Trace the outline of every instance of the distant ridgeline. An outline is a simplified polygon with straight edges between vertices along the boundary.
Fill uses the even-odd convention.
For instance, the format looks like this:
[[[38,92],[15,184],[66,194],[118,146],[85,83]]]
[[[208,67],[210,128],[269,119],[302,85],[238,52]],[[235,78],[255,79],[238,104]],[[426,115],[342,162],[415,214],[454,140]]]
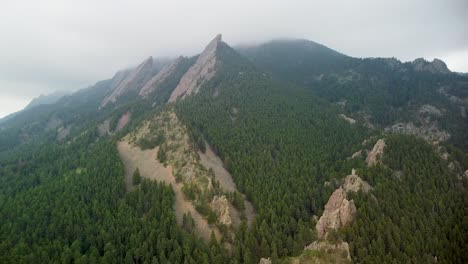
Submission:
[[[352,58],[316,43],[304,40],[278,40],[255,46],[244,46],[233,49],[220,36],[215,37],[199,55],[168,60],[147,59],[137,66],[118,72],[111,78],[69,95],[37,100],[29,107],[0,123],[0,256],[0,263],[124,263],[347,263],[467,263],[468,223],[464,220],[468,179],[468,76],[451,72],[440,59],[429,62],[422,59],[404,63],[392,58]],[[116,146],[129,148],[135,155],[122,156]],[[149,164],[147,168],[130,168],[128,164]],[[150,169],[158,168],[164,175]]]

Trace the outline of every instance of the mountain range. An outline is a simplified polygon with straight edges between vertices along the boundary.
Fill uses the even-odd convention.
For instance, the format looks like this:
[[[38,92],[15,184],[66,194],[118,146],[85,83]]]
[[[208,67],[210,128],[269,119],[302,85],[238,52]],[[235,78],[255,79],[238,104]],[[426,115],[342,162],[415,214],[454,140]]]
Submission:
[[[168,60],[148,58],[135,67],[119,71],[111,78],[71,94],[55,96],[49,100],[36,100],[22,111],[0,122],[0,242],[0,262],[141,263],[426,263],[463,263],[467,261],[468,227],[465,217],[468,177],[468,77],[450,71],[442,60],[403,62],[393,58],[355,58],[308,40],[275,40],[262,44],[231,47],[218,34],[199,55]]]

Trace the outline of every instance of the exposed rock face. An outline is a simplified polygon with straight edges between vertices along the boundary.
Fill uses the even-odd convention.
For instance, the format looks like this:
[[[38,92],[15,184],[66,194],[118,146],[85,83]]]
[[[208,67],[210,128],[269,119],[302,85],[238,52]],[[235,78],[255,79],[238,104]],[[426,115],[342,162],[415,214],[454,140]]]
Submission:
[[[373,148],[368,154],[366,161],[368,165],[369,166],[373,166],[377,164],[378,162],[378,157],[382,155],[385,147],[386,145],[384,140],[383,139],[379,139],[376,143]]]
[[[317,234],[319,239],[324,238],[328,230],[333,229],[337,229],[344,226],[348,225],[353,219],[357,209],[356,208],[353,200],[350,201],[346,199],[346,192],[341,187],[333,192],[325,206],[325,210],[316,225]]]
[[[345,181],[343,185],[343,189],[347,192],[351,191],[356,192],[360,191],[367,192],[371,190],[372,188],[367,182],[363,180],[357,175],[356,174],[354,169],[352,169],[352,173],[345,178]]]
[[[351,124],[355,124],[356,122],[356,120],[352,118],[345,116],[347,115],[341,114],[340,113],[339,117]]]
[[[413,67],[415,71],[428,71],[434,73],[442,73],[446,74],[451,72],[447,67],[447,66],[443,61],[438,59],[434,59],[432,62],[426,61],[426,60],[422,58],[418,58],[412,62]]]
[[[414,123],[411,122],[407,123],[396,123],[390,127],[386,127],[384,131],[389,132],[402,134],[413,135],[422,138],[428,142],[437,141],[445,141],[450,138],[450,134],[444,130],[440,129],[437,124],[437,122],[427,122],[422,125],[418,127]]]
[[[211,203],[211,207],[218,217],[219,222],[224,225],[228,226],[232,224],[232,221],[230,212],[229,207],[229,203],[225,195],[219,196],[215,195],[217,196],[214,196],[212,201]]]
[[[157,86],[168,78],[175,70],[179,64],[180,63],[181,63],[184,58],[180,57],[173,62],[163,67],[160,72],[154,76],[151,80],[146,83],[141,90],[140,89],[139,95],[143,97],[147,97],[148,95],[154,91]]]
[[[261,258],[259,264],[272,264],[272,262],[270,258]]]
[[[354,201],[347,199],[347,192],[353,191],[354,192],[360,191],[369,192],[372,188],[368,183],[364,181],[356,174],[353,168],[351,175],[346,176],[344,184],[333,192],[325,206],[325,210],[316,225],[317,235],[319,239],[326,237],[328,230],[335,229],[349,225],[354,219],[357,210]]]
[[[350,261],[351,261],[351,259],[349,249],[349,244],[346,242],[342,241],[338,243],[330,243],[326,241],[314,241],[313,243],[305,247],[304,250],[314,250],[324,252],[337,251],[346,252],[346,259]]]
[[[352,154],[351,158],[358,158],[362,156],[364,154],[362,152],[364,151],[360,150]]]
[[[142,62],[137,68],[132,71],[120,81],[116,87],[101,103],[101,107],[105,107],[109,102],[115,102],[121,96],[127,92],[131,90],[136,90],[141,89],[143,85],[147,83],[148,79],[152,77],[154,72],[153,61],[152,57],[149,58]],[[117,81],[120,78],[116,78]]]
[[[468,179],[468,170],[465,170],[464,174],[463,175],[464,178],[467,179]]]
[[[177,100],[177,98],[192,94],[193,93],[197,93],[200,87],[209,80],[214,77],[216,70],[216,53],[218,45],[221,43],[221,35],[218,35],[211,41],[205,49],[199,56],[195,64],[190,67],[188,71],[184,74],[179,83],[172,93],[170,97],[169,102],[173,102]]]

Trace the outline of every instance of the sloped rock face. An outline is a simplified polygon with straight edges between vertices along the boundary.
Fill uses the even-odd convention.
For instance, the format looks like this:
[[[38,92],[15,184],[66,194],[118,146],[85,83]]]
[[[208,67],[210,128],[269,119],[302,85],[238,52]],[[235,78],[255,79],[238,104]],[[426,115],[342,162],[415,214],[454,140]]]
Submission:
[[[422,58],[418,58],[412,62],[413,68],[416,71],[428,71],[434,73],[442,73],[446,74],[451,72],[447,67],[447,66],[443,61],[438,59],[434,59],[432,62],[426,61],[426,60]]]
[[[386,145],[384,140],[383,139],[379,139],[376,143],[373,148],[368,154],[366,161],[368,165],[369,166],[373,166],[377,164],[378,162],[378,156],[379,158],[382,154],[383,156],[384,149]]]
[[[232,222],[230,211],[229,208],[229,203],[225,195],[221,195],[223,196],[214,196],[211,205],[212,210],[215,212],[218,217],[219,222],[224,225],[229,226],[233,223]]]
[[[353,168],[351,175],[348,175],[345,179],[343,186],[343,188],[346,192],[350,192],[351,191],[356,192],[360,191],[367,192],[371,190],[372,188],[367,182],[363,180],[357,175],[356,174],[355,170]]]
[[[208,81],[213,78],[216,72],[216,51],[219,44],[222,40],[221,35],[218,35],[211,41],[205,49],[199,56],[195,64],[190,67],[188,71],[184,74],[179,83],[172,93],[170,97],[169,102],[175,102],[179,97],[183,97],[189,95],[193,93],[197,93],[199,89],[202,85]]]
[[[152,77],[154,70],[153,65],[153,61],[152,57],[150,57],[140,64],[137,68],[132,71],[120,81],[116,87],[112,92],[112,93],[105,97],[101,104],[101,108],[106,106],[109,102],[116,102],[116,100],[127,92],[131,90],[136,90],[141,89],[143,85],[147,83],[148,79]],[[119,76],[116,80],[117,80],[121,77]],[[122,78],[124,75],[122,73]]]
[[[357,209],[356,208],[353,200],[350,201],[346,199],[346,193],[342,187],[336,189],[330,197],[326,205],[323,213],[316,225],[317,235],[319,239],[324,238],[328,230],[333,229],[337,229],[344,226],[348,225],[353,219]]]
[[[154,76],[151,80],[146,83],[141,90],[140,89],[139,95],[145,98],[146,97],[151,93],[154,91],[157,86],[168,78],[174,72],[178,65],[182,62],[183,58],[184,57],[180,57],[177,59],[172,63],[163,67],[160,72]]]

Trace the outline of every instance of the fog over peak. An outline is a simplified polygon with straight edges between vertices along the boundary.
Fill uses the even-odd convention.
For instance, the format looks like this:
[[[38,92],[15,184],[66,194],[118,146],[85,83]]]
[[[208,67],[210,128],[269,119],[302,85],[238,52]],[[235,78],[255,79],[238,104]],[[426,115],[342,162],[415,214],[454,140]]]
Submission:
[[[217,33],[222,33],[224,41],[233,46],[244,43],[259,43],[278,38],[296,38],[312,40],[348,55],[358,57],[396,57],[403,61],[423,57],[428,60],[439,58],[445,61],[451,70],[468,72],[468,33],[466,27],[468,23],[468,2],[464,0],[430,1],[416,0],[377,1],[373,0],[353,1],[245,1],[219,1],[211,0],[189,1],[142,1],[109,0],[93,1],[46,0],[40,1],[8,0],[3,2],[0,11],[0,33],[2,37],[0,46],[0,117],[23,108],[33,97],[59,90],[74,90],[88,86],[99,80],[110,78],[117,70],[138,64],[150,55],[155,58],[197,54]]]

